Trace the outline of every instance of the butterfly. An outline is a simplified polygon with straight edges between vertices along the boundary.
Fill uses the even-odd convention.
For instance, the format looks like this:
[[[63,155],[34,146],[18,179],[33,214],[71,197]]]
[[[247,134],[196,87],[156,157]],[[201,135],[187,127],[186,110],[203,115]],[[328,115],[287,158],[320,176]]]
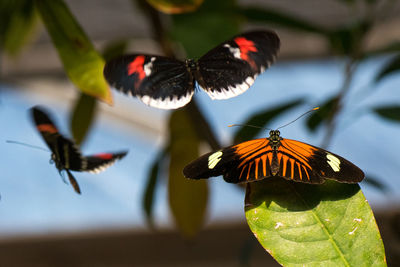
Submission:
[[[160,56],[141,54],[126,55],[113,59],[105,64],[103,74],[108,83],[117,90],[136,97],[149,106],[164,109],[175,109],[183,106],[190,102],[197,84],[202,89],[213,99],[227,99],[243,93],[251,86],[258,75],[263,72],[274,62],[280,46],[280,40],[276,33],[269,31],[254,31],[238,35],[218,45],[197,60],[189,59],[182,61],[171,58]]]
[[[299,182],[314,184],[319,184],[324,183],[325,179],[330,179],[345,183],[359,183],[365,176],[362,170],[349,161],[340,156],[326,150],[298,141],[280,137],[280,130],[271,130],[269,134],[269,138],[263,138],[247,141],[213,152],[208,153],[195,160],[183,168],[183,173],[185,177],[193,179],[202,179],[222,175],[225,181],[231,183],[244,183],[257,181],[275,176],[282,177],[288,180]]]
[[[64,181],[62,174],[63,169],[67,173],[70,183],[73,187],[76,193],[80,194],[81,192],[80,188],[76,180],[70,171],[82,171],[96,173],[100,172],[111,165],[117,160],[123,158],[127,153],[127,151],[123,151],[115,153],[103,153],[87,156],[82,156],[81,152],[74,142],[60,134],[57,128],[42,107],[36,106],[31,109],[31,115],[37,129],[51,151],[51,161],[55,163],[55,165]]]

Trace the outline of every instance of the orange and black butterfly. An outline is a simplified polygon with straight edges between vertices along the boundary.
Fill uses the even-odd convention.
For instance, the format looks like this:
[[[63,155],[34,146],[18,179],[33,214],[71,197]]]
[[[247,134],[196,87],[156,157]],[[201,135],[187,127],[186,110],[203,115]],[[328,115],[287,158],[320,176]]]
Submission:
[[[115,161],[124,157],[127,153],[127,151],[123,151],[115,153],[103,153],[87,156],[82,155],[79,149],[73,141],[64,137],[60,133],[43,108],[36,106],[31,109],[32,117],[37,129],[48,146],[52,153],[51,157],[51,161],[54,162],[56,167],[60,173],[61,177],[63,177],[61,172],[65,170],[68,176],[70,183],[73,187],[76,193],[81,194],[80,188],[76,180],[70,171],[81,171],[97,173],[102,171],[109,166],[111,166]]]
[[[362,170],[349,161],[335,154],[314,146],[299,141],[281,138],[279,130],[271,130],[269,138],[262,138],[248,141],[213,152],[207,153],[189,164],[182,170],[185,177],[193,179],[203,179],[215,176],[223,175],[224,181],[231,183],[241,183],[252,182],[275,176],[282,177],[286,179],[304,183],[319,184],[323,183],[326,179],[330,179],[345,183],[357,183],[364,179],[364,174]]]

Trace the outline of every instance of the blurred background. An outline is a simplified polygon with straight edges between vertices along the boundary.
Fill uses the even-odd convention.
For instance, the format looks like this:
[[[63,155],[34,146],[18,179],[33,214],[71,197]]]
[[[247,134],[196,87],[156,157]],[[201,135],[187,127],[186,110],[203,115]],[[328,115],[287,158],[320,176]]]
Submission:
[[[0,252],[2,263],[8,266],[89,266],[180,266],[242,266],[279,266],[259,245],[248,228],[244,214],[244,188],[225,183],[221,177],[199,182],[186,181],[181,174],[182,167],[202,153],[248,139],[267,136],[268,132],[229,128],[229,124],[249,122],[275,129],[313,107],[320,106],[320,110],[282,129],[281,136],[323,147],[350,160],[364,170],[367,177],[360,185],[375,214],[384,241],[389,265],[400,259],[400,179],[399,175],[400,123],[400,0],[303,0],[299,1],[239,0],[143,1],[113,0],[1,1],[0,7],[0,121],[2,131],[0,143],[2,154],[0,162]],[[138,100],[104,88],[98,91],[86,87],[89,79],[100,79],[101,71],[90,72],[89,78],[79,76],[85,71],[75,66],[91,68],[87,62],[100,65],[120,53],[139,52],[180,57],[198,58],[219,43],[243,31],[252,29],[273,29],[281,38],[281,48],[277,62],[261,76],[246,93],[226,101],[213,101],[203,92],[197,93],[193,102],[185,108],[175,111],[158,110],[145,105]],[[50,153],[5,142],[10,139],[46,148],[27,111],[34,105],[42,105],[48,108],[61,133],[77,140],[85,154],[129,149],[128,156],[100,174],[75,173],[83,195],[76,195],[71,186],[64,183],[54,165],[49,164]]]

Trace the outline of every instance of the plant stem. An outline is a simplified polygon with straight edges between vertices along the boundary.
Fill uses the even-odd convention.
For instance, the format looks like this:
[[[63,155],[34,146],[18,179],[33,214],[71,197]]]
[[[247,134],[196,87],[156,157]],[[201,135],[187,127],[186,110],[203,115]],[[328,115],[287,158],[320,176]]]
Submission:
[[[340,91],[337,97],[336,101],[334,101],[330,117],[328,120],[327,130],[322,142],[322,147],[327,148],[331,142],[334,134],[337,127],[337,121],[338,117],[342,110],[343,106],[343,101],[346,95],[349,91],[351,87],[351,83],[353,79],[355,70],[358,62],[352,58],[346,62],[345,69],[345,77]]]

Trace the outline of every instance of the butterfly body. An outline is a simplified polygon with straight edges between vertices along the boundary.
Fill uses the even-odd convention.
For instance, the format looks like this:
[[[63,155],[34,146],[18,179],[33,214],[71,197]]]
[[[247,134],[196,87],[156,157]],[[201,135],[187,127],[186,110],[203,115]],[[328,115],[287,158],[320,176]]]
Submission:
[[[208,52],[197,60],[189,59],[182,61],[175,59],[161,56],[142,54],[135,54],[122,56],[107,62],[104,68],[104,77],[115,89],[139,98],[144,103],[151,106],[164,109],[175,109],[185,105],[191,100],[197,84],[203,90],[213,99],[227,99],[243,93],[251,86],[258,75],[263,72],[273,63],[280,46],[279,38],[274,32],[266,31],[255,31],[241,34],[222,43]]]
[[[54,162],[56,167],[61,175],[63,170],[67,173],[69,180],[75,191],[80,194],[80,189],[78,184],[71,172],[72,171],[88,172],[97,173],[103,170],[107,167],[111,165],[117,160],[123,158],[127,153],[127,151],[123,151],[115,153],[103,153],[87,156],[83,156],[74,142],[60,134],[57,128],[43,108],[36,106],[31,109],[32,117],[37,129],[51,151],[51,161]]]
[[[211,152],[190,163],[184,168],[183,173],[187,178],[200,179],[223,175],[225,181],[232,183],[241,183],[252,182],[275,176],[283,177],[288,180],[299,182],[315,184],[321,184],[327,179],[332,179],[340,182],[349,183],[356,183],[361,181],[364,177],[363,171],[349,161],[340,156],[325,150],[299,141],[282,138],[278,130],[272,130],[269,138],[262,138],[248,141],[222,149],[216,152]]]

